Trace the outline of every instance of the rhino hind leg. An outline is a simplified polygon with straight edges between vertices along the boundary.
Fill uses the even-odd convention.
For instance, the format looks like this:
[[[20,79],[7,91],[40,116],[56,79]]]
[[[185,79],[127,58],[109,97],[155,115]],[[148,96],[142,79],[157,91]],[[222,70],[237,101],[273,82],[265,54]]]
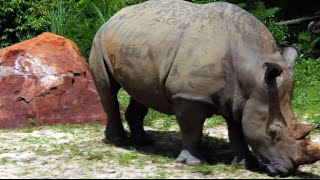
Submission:
[[[234,122],[228,121],[227,120],[228,128],[228,133],[231,146],[232,150],[233,151],[235,156],[232,161],[231,163],[234,164],[238,164],[244,166],[249,169],[252,170],[256,171],[260,171],[262,170],[262,166],[257,159],[253,156],[248,147],[248,145],[245,140],[242,130],[241,124],[238,124]]]
[[[105,133],[106,141],[106,142],[110,142],[116,144],[122,144],[126,142],[127,136],[122,123],[121,118],[119,104],[117,97],[117,94],[120,88],[117,84],[113,83],[115,84],[110,84],[110,88],[97,88],[97,90],[102,92],[101,93],[99,92],[101,101],[108,116],[108,119]],[[112,82],[111,78],[110,81]]]
[[[138,102],[131,97],[130,100],[129,106],[127,108],[125,115],[127,121],[131,132],[130,138],[130,142],[136,145],[149,145],[153,143],[152,139],[147,135],[144,129],[143,124],[144,117],[145,117],[148,111],[148,107]]]
[[[108,56],[104,58],[98,46],[97,46],[99,38],[95,38],[90,55],[89,61],[91,70],[100,99],[104,109],[108,116],[108,119],[105,134],[106,138],[105,141],[117,144],[125,141],[126,137],[126,133],[122,125],[119,107],[119,103],[117,98],[117,94],[121,86],[115,81],[110,72],[104,60],[108,60]]]
[[[105,96],[103,97],[102,95],[101,100],[101,101],[104,107],[106,112],[107,112],[108,118],[105,134],[106,138],[106,142],[110,142],[116,144],[122,144],[126,142],[127,136],[122,123],[120,113],[119,103],[117,97],[118,88],[112,88],[109,90],[105,90],[104,92]]]
[[[180,163],[184,163],[191,166],[196,166],[202,164],[203,158],[199,151],[202,135],[203,125],[206,118],[208,114],[208,109],[206,103],[187,101],[189,100],[179,100],[175,102],[174,109],[177,120],[180,127],[181,132],[183,149],[176,160],[176,162]]]

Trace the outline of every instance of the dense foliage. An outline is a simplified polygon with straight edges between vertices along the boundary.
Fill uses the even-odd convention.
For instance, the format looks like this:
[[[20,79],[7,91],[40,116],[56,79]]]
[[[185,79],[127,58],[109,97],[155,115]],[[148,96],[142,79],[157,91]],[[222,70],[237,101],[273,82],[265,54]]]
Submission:
[[[39,0],[35,1],[19,0],[13,0],[9,1],[5,0],[0,0],[0,48],[5,47],[18,42],[31,38],[40,33],[48,30],[49,20],[48,15],[51,10],[50,5],[50,0]]]

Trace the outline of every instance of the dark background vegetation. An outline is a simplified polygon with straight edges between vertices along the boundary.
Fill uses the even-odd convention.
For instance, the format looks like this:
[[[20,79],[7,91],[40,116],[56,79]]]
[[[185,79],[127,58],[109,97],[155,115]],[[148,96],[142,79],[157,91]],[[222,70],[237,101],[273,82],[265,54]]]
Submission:
[[[146,1],[144,0],[10,0],[0,0],[0,48],[4,48],[13,44],[36,36],[46,31],[52,32],[70,39],[76,42],[85,58],[88,60],[89,55],[93,38],[98,28],[114,14],[124,7]],[[291,45],[297,48],[300,53],[300,57],[295,66],[295,80],[296,84],[294,94],[294,108],[299,118],[303,118],[313,122],[320,123],[319,107],[320,103],[320,35],[313,30],[317,28],[311,24],[319,24],[318,29],[320,33],[320,19],[317,21],[305,21],[295,25],[277,25],[278,22],[309,16],[313,16],[320,11],[320,1],[316,0],[223,0],[238,5],[251,13],[267,26],[278,43],[280,50],[286,46]],[[216,1],[218,0],[187,0],[196,3],[207,3]]]

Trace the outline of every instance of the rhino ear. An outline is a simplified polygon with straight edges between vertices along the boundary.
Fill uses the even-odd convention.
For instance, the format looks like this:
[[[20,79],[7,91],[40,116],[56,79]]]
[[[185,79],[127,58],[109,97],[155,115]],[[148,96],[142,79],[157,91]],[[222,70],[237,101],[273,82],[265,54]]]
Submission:
[[[283,51],[282,56],[284,59],[288,67],[293,70],[295,63],[295,62],[299,55],[298,51],[293,47],[285,47]]]
[[[272,82],[274,80],[279,76],[281,75],[282,71],[282,70],[281,66],[275,63],[270,63],[268,62],[263,65],[267,67],[265,74],[265,82],[268,83]]]
[[[292,134],[295,139],[299,140],[305,138],[310,132],[318,127],[318,125],[314,124],[304,124],[296,123],[298,124],[293,124],[292,127]]]

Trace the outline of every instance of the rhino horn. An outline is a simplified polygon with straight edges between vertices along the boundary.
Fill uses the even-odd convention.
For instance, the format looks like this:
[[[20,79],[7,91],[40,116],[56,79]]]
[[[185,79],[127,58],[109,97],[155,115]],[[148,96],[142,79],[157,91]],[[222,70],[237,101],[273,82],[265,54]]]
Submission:
[[[296,123],[292,125],[292,135],[295,139],[299,140],[305,138],[310,132],[318,127],[318,125],[314,124],[304,124]]]
[[[298,158],[295,162],[295,163],[299,165],[306,164],[310,164],[315,162],[319,160],[320,160],[320,143],[316,143],[309,140],[300,140],[299,144],[301,148],[302,152]]]

